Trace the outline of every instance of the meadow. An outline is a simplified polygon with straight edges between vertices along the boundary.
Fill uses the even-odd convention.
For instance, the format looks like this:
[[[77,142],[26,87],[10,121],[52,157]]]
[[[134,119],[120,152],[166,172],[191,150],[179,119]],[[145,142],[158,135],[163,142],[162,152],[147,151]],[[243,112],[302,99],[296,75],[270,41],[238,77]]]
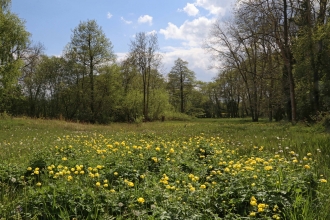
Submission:
[[[264,121],[253,123],[246,119],[199,119],[182,122],[159,122],[132,124],[89,125],[62,121],[20,118],[5,118],[0,120],[0,219],[144,219],[300,219],[330,219],[330,170],[330,134],[325,132],[320,126],[294,125],[284,122],[277,123]]]

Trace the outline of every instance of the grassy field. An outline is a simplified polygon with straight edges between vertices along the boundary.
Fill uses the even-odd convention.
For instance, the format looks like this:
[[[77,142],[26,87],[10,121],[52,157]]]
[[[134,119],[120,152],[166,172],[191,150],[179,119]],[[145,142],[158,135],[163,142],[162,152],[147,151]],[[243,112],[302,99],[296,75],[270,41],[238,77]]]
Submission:
[[[158,122],[138,124],[113,124],[106,126],[81,124],[52,120],[37,120],[17,118],[0,120],[0,219],[237,219],[330,219],[330,187],[327,181],[330,174],[330,134],[323,132],[319,126],[310,127],[300,124],[293,126],[288,123],[272,123],[265,121],[253,123],[248,120],[236,119],[201,119],[183,122]]]

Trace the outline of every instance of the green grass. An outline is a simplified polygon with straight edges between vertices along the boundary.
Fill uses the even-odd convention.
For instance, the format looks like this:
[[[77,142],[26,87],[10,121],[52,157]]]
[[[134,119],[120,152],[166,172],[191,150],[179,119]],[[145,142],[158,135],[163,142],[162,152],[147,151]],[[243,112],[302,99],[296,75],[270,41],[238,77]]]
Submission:
[[[107,126],[74,123],[62,121],[20,118],[8,118],[0,120],[0,219],[174,219],[277,219],[330,219],[329,183],[324,183],[319,180],[327,180],[330,174],[330,134],[324,132],[318,127],[308,127],[302,124],[292,126],[288,123],[272,123],[262,120],[256,124],[244,119],[199,119],[182,122],[176,121],[157,122],[137,124],[111,124]],[[250,203],[256,198],[256,206]]]

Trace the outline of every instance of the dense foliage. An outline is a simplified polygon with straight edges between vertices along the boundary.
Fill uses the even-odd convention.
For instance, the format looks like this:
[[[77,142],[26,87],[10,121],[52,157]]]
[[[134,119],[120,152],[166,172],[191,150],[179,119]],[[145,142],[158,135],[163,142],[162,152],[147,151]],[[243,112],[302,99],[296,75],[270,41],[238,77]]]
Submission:
[[[12,115],[23,115],[38,118],[54,118],[105,124],[117,121],[150,121],[164,119],[187,120],[188,116],[213,118],[228,117],[251,117],[253,121],[258,121],[260,117],[268,117],[270,121],[286,119],[293,122],[303,120],[309,123],[322,116],[328,118],[330,102],[329,50],[329,5],[327,0],[315,1],[306,0],[300,1],[277,0],[265,1],[237,1],[231,21],[226,23],[216,22],[210,31],[210,36],[205,41],[205,48],[214,58],[214,66],[219,67],[219,73],[212,82],[200,82],[195,79],[195,73],[189,69],[189,63],[178,57],[169,73],[161,72],[162,54],[159,50],[157,34],[137,33],[130,45],[130,50],[123,61],[116,60],[112,44],[95,20],[81,21],[73,31],[72,36],[61,57],[50,57],[44,54],[42,44],[32,45],[29,41],[30,34],[25,30],[24,22],[10,12],[10,0],[1,0],[0,25],[0,113],[6,112]]]

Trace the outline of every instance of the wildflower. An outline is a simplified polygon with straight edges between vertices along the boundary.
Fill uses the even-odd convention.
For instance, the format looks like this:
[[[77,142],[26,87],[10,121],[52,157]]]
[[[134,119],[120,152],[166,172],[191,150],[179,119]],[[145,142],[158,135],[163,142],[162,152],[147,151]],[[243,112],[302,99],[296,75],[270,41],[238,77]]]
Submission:
[[[132,182],[127,182],[127,185],[130,187],[134,187],[134,183]]]
[[[172,153],[174,153],[174,149],[172,147],[169,152]]]
[[[39,182],[35,185],[38,186],[40,187],[42,184]]]
[[[141,197],[137,199],[138,202],[142,204],[145,202],[144,198]]]
[[[280,219],[279,215],[276,214],[271,217],[274,219],[279,220]]]
[[[305,165],[304,168],[306,169],[310,169],[310,166],[309,165]]]
[[[196,191],[195,190],[195,188],[194,187],[190,187],[189,191],[190,190],[192,192]]]
[[[84,172],[83,170],[79,172],[81,173],[79,174],[82,174],[83,176]]]
[[[113,189],[110,190],[111,193],[115,193],[115,190]]]
[[[255,217],[256,216],[256,212],[251,212],[250,215],[251,217]]]
[[[323,183],[327,183],[327,180],[325,179],[320,179],[320,182]]]
[[[307,153],[307,156],[312,156],[312,153]]]
[[[207,186],[203,184],[199,187],[202,189],[205,189],[206,187]]]
[[[145,175],[140,175],[140,178],[143,179],[145,178]]]
[[[253,187],[257,184],[254,183],[252,183],[251,186]]]
[[[114,175],[117,176],[118,174],[118,172],[114,172]]]
[[[253,195],[250,200],[250,205],[255,206],[257,206],[257,201],[255,197]]]
[[[97,169],[102,169],[102,166],[101,165],[97,165]]]
[[[271,166],[266,166],[265,165],[264,170],[268,171],[273,169],[273,167]]]
[[[63,157],[62,160],[65,161],[68,159],[65,157]]]
[[[108,184],[106,184],[102,185],[106,188],[108,187]]]
[[[96,182],[95,186],[96,185],[98,187],[101,185],[100,182]]]
[[[261,204],[258,204],[258,212],[264,212],[264,209],[267,208],[267,205],[263,203],[259,203]]]
[[[67,179],[69,181],[70,181],[74,178],[72,176],[68,176]]]

